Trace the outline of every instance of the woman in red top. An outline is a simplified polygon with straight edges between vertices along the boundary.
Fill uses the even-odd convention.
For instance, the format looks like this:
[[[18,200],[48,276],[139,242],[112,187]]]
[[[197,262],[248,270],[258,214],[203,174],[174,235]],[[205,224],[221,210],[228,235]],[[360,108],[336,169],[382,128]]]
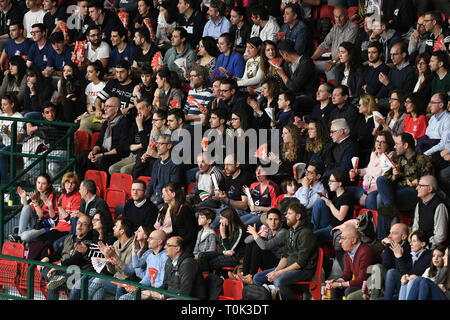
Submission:
[[[428,119],[425,115],[425,103],[421,95],[416,93],[413,93],[406,96],[405,102],[405,106],[407,114],[404,120],[403,128],[403,132],[406,132],[412,134],[415,140],[425,135],[428,123]]]
[[[46,232],[52,227],[57,219],[57,209],[56,205],[57,201],[57,196],[52,185],[50,177],[48,174],[41,174],[37,177],[36,184],[36,189],[28,194],[33,203],[28,204],[27,192],[20,187],[17,188],[17,192],[21,199],[23,207],[20,214],[18,235],[10,235],[9,238],[12,241],[17,241],[30,242]]]

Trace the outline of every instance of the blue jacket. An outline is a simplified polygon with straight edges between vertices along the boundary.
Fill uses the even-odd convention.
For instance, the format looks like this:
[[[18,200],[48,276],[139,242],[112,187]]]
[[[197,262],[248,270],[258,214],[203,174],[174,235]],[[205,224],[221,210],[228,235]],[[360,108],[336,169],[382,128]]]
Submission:
[[[159,204],[163,202],[162,195],[162,190],[163,186],[170,182],[181,182],[181,174],[180,165],[175,165],[170,157],[164,161],[158,159],[154,162],[152,170],[151,179],[147,188],[146,197]]]
[[[237,78],[242,78],[245,68],[245,61],[243,57],[240,53],[234,52],[230,56],[226,56],[223,54],[219,55],[214,72],[211,76],[211,81],[217,76],[225,77],[225,75],[220,71],[219,72],[219,67],[223,67],[233,76]]]

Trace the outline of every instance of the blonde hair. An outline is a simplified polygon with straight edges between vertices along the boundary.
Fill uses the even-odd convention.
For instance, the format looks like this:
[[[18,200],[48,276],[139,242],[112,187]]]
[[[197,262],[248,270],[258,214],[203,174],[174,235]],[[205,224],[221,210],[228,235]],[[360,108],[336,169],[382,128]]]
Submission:
[[[68,172],[64,174],[62,178],[61,186],[64,192],[66,192],[64,186],[67,180],[72,179],[75,183],[75,191],[79,191],[80,181],[77,175],[73,172]]]
[[[360,97],[360,101],[361,99],[363,103],[363,105],[368,107],[368,113],[372,115],[373,111],[378,111],[377,102],[375,98],[371,95],[369,94],[365,94]]]
[[[292,162],[299,159],[296,159],[297,155],[297,150],[300,146],[300,142],[301,136],[299,128],[293,124],[289,124],[282,127],[286,129],[290,132],[292,138],[292,142],[284,143],[282,147],[282,158],[287,159],[287,160]]]

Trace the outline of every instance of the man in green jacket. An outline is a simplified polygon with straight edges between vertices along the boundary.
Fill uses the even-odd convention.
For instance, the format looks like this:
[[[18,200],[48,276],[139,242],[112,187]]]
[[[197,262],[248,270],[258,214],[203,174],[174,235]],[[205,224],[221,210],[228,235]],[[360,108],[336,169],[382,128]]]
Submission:
[[[316,268],[318,255],[318,246],[316,237],[313,233],[313,229],[308,217],[306,207],[299,203],[292,203],[287,207],[286,222],[289,227],[285,242],[284,252],[276,268],[268,269],[256,274],[253,278],[253,283],[259,285],[268,284],[272,284],[279,289],[280,295],[283,300],[294,300],[296,297],[289,286],[299,281],[308,281],[312,279]]]
[[[188,78],[187,80],[184,73],[188,71],[188,67],[192,66],[196,59],[196,55],[190,46],[190,44],[186,42],[188,35],[186,30],[182,27],[178,27],[173,30],[171,41],[172,47],[168,49],[164,56],[163,63],[164,67],[166,67],[171,71],[176,72],[181,82],[188,82]],[[185,62],[181,62],[184,58]]]

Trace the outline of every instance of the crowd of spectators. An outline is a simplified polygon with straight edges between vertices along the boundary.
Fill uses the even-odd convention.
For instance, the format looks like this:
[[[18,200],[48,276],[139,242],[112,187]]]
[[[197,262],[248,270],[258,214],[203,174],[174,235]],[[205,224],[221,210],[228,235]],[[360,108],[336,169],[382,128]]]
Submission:
[[[77,153],[74,168],[63,176],[60,195],[51,184],[57,161],[51,163],[48,174],[28,175],[35,190],[30,193],[19,187],[18,192],[23,206],[17,231],[9,236],[10,240],[26,243],[29,258],[71,266],[149,285],[185,295],[206,298],[204,282],[212,274],[271,289],[272,296],[295,299],[294,282],[310,280],[316,271],[319,247],[328,248],[323,262],[325,290],[331,290],[331,299],[449,299],[450,282],[447,271],[450,176],[450,9],[447,1],[367,0],[251,0],[212,1],[189,0],[40,0],[0,0],[1,115],[12,120],[0,120],[1,136],[0,151],[10,150],[13,118],[47,120],[38,124],[17,122],[17,151],[40,153],[65,132],[50,122],[72,122],[96,141],[92,149]],[[134,179],[127,202],[111,211],[94,182],[85,176],[87,170],[103,170],[109,179],[115,173],[130,174]],[[89,299],[102,299],[111,294],[118,300],[133,299],[133,289],[99,278],[89,277]],[[66,284],[68,275],[54,269],[38,268],[48,283],[49,299],[57,299],[60,289],[69,288],[71,299],[80,299],[80,283]],[[376,238],[366,242],[355,219],[363,208],[376,212]],[[8,181],[8,157],[0,154],[0,181]],[[148,289],[142,292],[142,299],[168,299],[172,298]],[[52,155],[64,155],[67,151],[57,148]],[[371,282],[374,278],[382,279],[380,287]],[[301,287],[305,298],[309,292]]]

